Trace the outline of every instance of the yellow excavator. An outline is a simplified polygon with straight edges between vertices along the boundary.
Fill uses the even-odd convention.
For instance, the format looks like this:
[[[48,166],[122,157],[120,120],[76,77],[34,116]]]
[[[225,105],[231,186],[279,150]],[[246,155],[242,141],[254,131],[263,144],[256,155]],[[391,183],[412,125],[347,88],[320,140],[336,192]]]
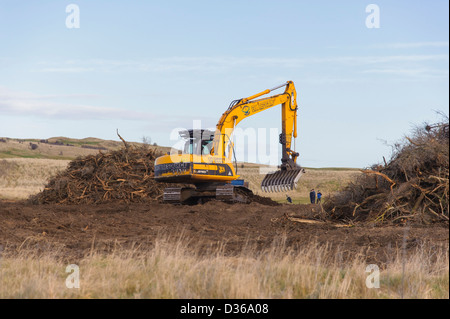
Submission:
[[[281,105],[282,125],[282,132],[279,137],[279,141],[282,146],[282,153],[281,164],[278,171],[267,174],[260,185],[264,192],[277,192],[295,189],[300,178],[304,171],[296,162],[299,154],[291,149],[293,140],[297,135],[297,95],[293,81],[289,81],[271,89],[268,89],[249,97],[233,101],[217,123],[215,132],[201,129],[180,131],[180,136],[186,140],[183,150],[158,157],[155,162],[155,180],[159,182],[182,184],[181,187],[170,187],[165,189],[163,197],[165,202],[176,203],[195,203],[207,198],[213,198],[224,201],[243,202],[247,201],[252,192],[247,188],[248,184],[237,176],[237,168],[234,151],[234,144],[231,137],[236,126],[240,121],[277,105]],[[285,86],[284,93],[258,99],[260,97]]]

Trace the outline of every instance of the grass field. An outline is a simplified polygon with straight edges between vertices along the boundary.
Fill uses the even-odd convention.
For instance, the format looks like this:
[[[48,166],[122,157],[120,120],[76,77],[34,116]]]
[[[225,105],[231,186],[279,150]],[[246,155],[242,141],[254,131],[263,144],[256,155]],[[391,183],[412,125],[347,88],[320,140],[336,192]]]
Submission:
[[[85,156],[98,153],[99,150],[86,148],[81,146],[94,146],[114,150],[124,146],[120,141],[107,141],[95,138],[75,139],[64,137],[55,137],[48,139],[48,143],[42,143],[36,139],[13,139],[1,138],[6,142],[0,142],[0,198],[22,199],[41,190],[49,178],[60,170],[65,168],[69,161],[79,156]],[[259,187],[265,174],[260,168],[265,166],[249,163],[237,163],[238,173],[248,182],[253,192],[259,195],[268,196],[277,201],[284,202],[287,194],[293,199],[294,203],[309,203],[309,191],[313,188],[321,191],[325,197],[347,185],[361,171],[353,168],[306,168],[306,172],[299,181],[297,190],[284,193],[263,193]],[[4,163],[10,163],[7,176],[1,173],[2,167],[2,158]],[[155,146],[148,146],[163,152],[170,151],[169,147]],[[33,150],[29,143],[37,144],[37,148]],[[61,143],[65,145],[57,145],[51,143]],[[138,145],[140,143],[129,143]]]
[[[70,160],[66,159],[51,159],[47,153],[43,158],[29,158],[28,156],[11,158],[6,158],[0,159],[0,198],[7,199],[24,199],[31,195],[39,192],[53,175],[66,168]],[[250,187],[254,193],[270,197],[281,202],[285,202],[286,194],[292,197],[294,203],[309,203],[309,192],[311,188],[320,189],[325,197],[345,186],[360,172],[356,169],[344,168],[329,168],[317,169],[306,168],[306,174],[300,179],[297,190],[291,191],[284,193],[263,193],[260,189],[260,185],[264,175],[260,173],[260,166],[256,164],[250,164],[246,163],[239,166],[238,171],[242,178],[249,182]],[[72,157],[77,154],[71,154]],[[33,152],[29,150],[25,152]]]
[[[10,159],[0,159],[0,198],[7,199],[25,199],[31,195],[35,194],[42,190],[50,178],[58,172],[65,169],[70,161],[68,160],[41,159],[19,158],[12,158]]]
[[[117,250],[106,256],[95,252],[78,261],[79,288],[68,288],[66,284],[69,274],[65,272],[69,262],[54,258],[51,253],[36,257],[33,252],[22,251],[18,256],[10,257],[6,254],[0,260],[0,298],[176,298],[194,299],[275,298],[280,299],[315,298],[409,298],[449,298],[449,267],[448,250],[425,245],[418,247],[414,253],[405,257],[400,250],[393,253],[391,261],[378,269],[372,269],[358,256],[342,261],[342,255],[330,253],[329,248],[311,243],[297,251],[285,248],[282,236],[276,241],[270,249],[257,253],[253,246],[243,247],[242,253],[236,256],[226,256],[221,247],[206,253],[202,250],[187,247],[188,237],[172,241],[160,236],[151,251],[129,250]],[[76,283],[70,277],[69,284]],[[377,277],[373,270],[380,272]]]
[[[260,168],[262,166],[256,164],[240,163],[238,166],[238,174],[240,174],[243,179],[249,182],[249,186],[255,194],[268,196],[275,200],[282,202],[286,202],[286,195],[290,196],[297,205],[299,203],[304,204],[309,203],[309,193],[311,189],[320,190],[325,197],[341,189],[361,173],[359,169],[351,168],[305,168],[306,173],[300,178],[297,189],[292,191],[279,193],[265,193],[261,191],[260,186],[265,174],[265,170],[261,171]]]

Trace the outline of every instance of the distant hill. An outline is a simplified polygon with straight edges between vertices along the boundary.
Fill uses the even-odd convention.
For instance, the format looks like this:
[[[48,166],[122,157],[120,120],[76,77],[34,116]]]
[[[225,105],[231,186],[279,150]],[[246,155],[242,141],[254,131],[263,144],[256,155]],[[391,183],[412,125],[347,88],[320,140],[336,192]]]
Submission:
[[[65,137],[54,137],[42,140],[30,138],[24,139],[0,137],[0,158],[32,158],[51,159],[72,160],[79,156],[84,156],[97,153],[103,151],[115,150],[123,147],[123,143],[120,141],[107,140],[91,137],[81,139],[77,139]],[[154,145],[149,145],[149,147],[164,152],[170,151],[170,147],[165,147]],[[138,146],[143,143],[130,142],[126,143]]]

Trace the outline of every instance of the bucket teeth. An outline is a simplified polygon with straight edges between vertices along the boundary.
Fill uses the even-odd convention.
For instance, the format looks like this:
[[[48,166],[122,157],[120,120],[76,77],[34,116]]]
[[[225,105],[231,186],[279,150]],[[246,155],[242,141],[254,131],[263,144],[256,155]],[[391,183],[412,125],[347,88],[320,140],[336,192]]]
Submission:
[[[296,189],[298,181],[304,171],[301,167],[300,169],[283,170],[275,171],[277,172],[267,174],[262,181],[261,186],[262,191],[267,192],[282,192],[291,190]]]

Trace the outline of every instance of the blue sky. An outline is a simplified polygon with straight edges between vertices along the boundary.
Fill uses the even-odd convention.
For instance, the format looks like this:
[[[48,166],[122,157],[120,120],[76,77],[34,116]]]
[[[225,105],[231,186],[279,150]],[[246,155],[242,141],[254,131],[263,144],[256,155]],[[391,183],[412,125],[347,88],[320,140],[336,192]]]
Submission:
[[[193,120],[201,120],[203,127],[213,127],[232,100],[248,96],[289,80],[294,81],[299,97],[299,136],[296,143],[300,165],[312,167],[365,167],[382,161],[383,156],[389,158],[391,149],[386,143],[391,144],[425,121],[433,122],[440,119],[435,111],[449,112],[449,30],[448,1],[364,1],[360,0],[332,1],[86,1],[62,1],[0,0],[0,137],[43,138],[62,136],[77,138],[94,137],[117,140],[116,128],[126,140],[139,141],[145,136],[162,145],[171,146],[170,133],[175,127],[193,127]],[[241,129],[281,127],[280,108],[275,107],[240,123]],[[380,28],[366,28],[366,7],[372,3],[380,7]],[[66,7],[73,3],[80,8],[80,28],[66,28]],[[238,158],[245,160],[247,155],[238,153]]]

